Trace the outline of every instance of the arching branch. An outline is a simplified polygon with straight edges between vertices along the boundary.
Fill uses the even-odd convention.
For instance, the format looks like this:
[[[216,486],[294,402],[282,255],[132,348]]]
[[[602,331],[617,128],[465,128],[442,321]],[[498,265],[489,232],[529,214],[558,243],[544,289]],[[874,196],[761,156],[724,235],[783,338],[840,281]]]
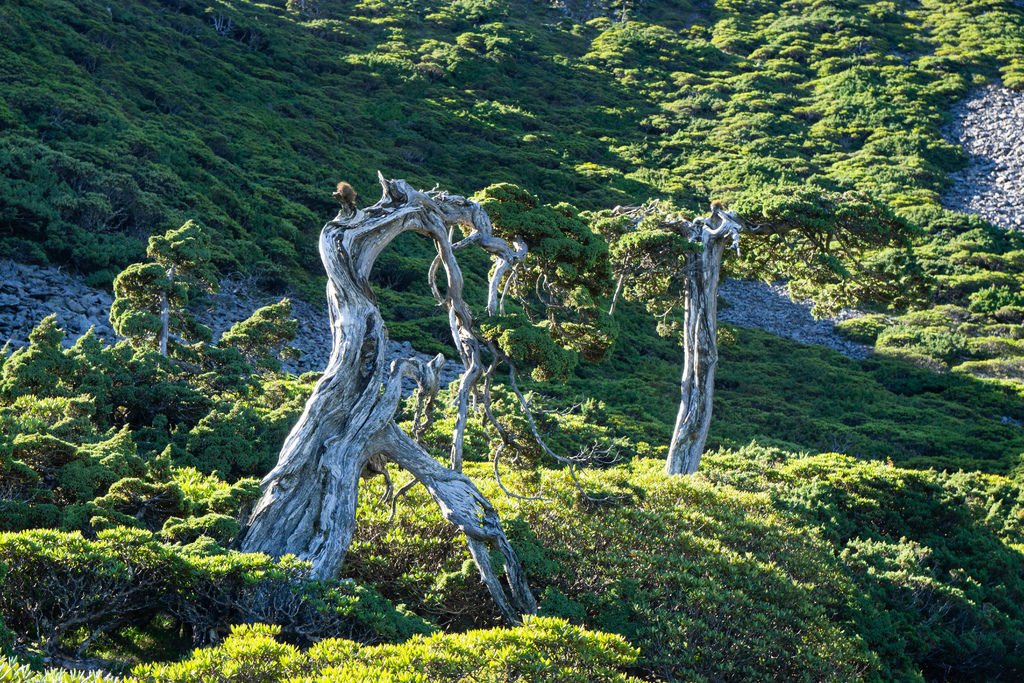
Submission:
[[[527,254],[525,244],[510,245],[491,233],[491,222],[479,205],[462,197],[438,192],[419,192],[401,180],[388,180],[378,173],[382,189],[381,201],[362,210],[347,206],[321,230],[320,253],[329,280],[327,291],[333,348],[325,370],[282,449],[278,463],[262,482],[262,492],[240,540],[243,550],[280,556],[289,553],[310,561],[314,578],[326,578],[338,574],[354,533],[359,478],[368,467],[377,472],[379,458],[392,460],[422,483],[440,507],[443,515],[466,535],[469,549],[500,611],[512,623],[537,609],[521,566],[490,503],[461,471],[462,447],[470,397],[484,370],[470,310],[463,297],[464,282],[452,242],[453,228],[460,225],[471,234],[458,245],[478,244],[493,255],[496,274],[519,262]],[[387,332],[368,282],[376,258],[394,239],[408,231],[423,235],[433,241],[438,255],[428,274],[433,292],[447,308],[452,338],[465,368],[458,386],[458,416],[452,447],[452,468],[446,468],[431,458],[415,440],[400,430],[395,421],[404,376],[416,380],[423,405],[418,410],[413,433],[425,430],[426,415],[438,385],[443,356],[427,362],[411,359],[386,363]],[[489,551],[496,550],[502,558],[505,581],[499,579]],[[443,267],[447,292],[442,298],[435,281]],[[408,484],[391,497],[395,501]]]

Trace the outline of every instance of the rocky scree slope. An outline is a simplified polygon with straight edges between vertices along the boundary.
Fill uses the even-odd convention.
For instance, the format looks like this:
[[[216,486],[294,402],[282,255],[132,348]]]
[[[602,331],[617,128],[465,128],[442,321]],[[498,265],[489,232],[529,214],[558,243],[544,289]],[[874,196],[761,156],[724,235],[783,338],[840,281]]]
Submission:
[[[80,277],[58,268],[22,264],[8,260],[0,260],[0,343],[9,342],[13,348],[27,345],[29,333],[47,315],[55,312],[59,324],[68,333],[64,343],[70,345],[92,326],[99,337],[109,342],[118,339],[107,317],[114,297],[109,292],[86,285]],[[292,298],[292,315],[298,320],[298,333],[291,346],[299,352],[299,358],[283,362],[285,370],[296,373],[322,370],[327,362],[331,345],[326,305],[317,306]],[[195,312],[201,321],[213,330],[215,339],[236,322],[246,319],[259,307],[273,303],[280,298],[264,294],[250,294],[250,288],[231,278],[222,281],[219,292],[195,305]],[[388,360],[413,356],[429,359],[427,355],[418,353],[410,343],[391,340]],[[442,371],[442,383],[446,385],[459,376],[462,366],[449,359]]]
[[[56,312],[59,324],[69,333],[65,343],[70,344],[92,326],[101,339],[112,341],[117,338],[107,317],[113,298],[109,292],[86,285],[80,277],[58,268],[28,265],[0,259],[0,344],[8,340],[15,347],[24,346],[32,329],[45,316]],[[747,281],[725,280],[719,294],[729,304],[720,311],[720,318],[729,324],[756,328],[803,343],[824,346],[854,358],[867,357],[870,348],[845,340],[834,332],[834,322],[841,318],[815,320],[810,314],[810,304],[790,301],[784,286]],[[300,354],[297,359],[284,362],[285,370],[298,373],[323,370],[330,351],[330,333],[326,308],[292,298],[292,313],[299,323],[298,333],[292,345]],[[215,339],[233,324],[248,317],[257,308],[274,302],[278,298],[263,294],[251,294],[255,289],[240,281],[228,277],[221,282],[220,291],[199,304],[195,311],[201,321],[213,329]],[[417,352],[410,343],[391,340],[388,358],[429,357]],[[459,376],[462,368],[457,361],[449,359],[442,371],[442,382],[446,385]]]
[[[965,168],[951,175],[952,185],[942,200],[947,208],[980,215],[994,224],[1007,229],[1024,230],[1024,91],[1018,92],[996,85],[988,85],[974,91],[951,109],[953,119],[945,131],[948,140],[961,144],[969,161]]]

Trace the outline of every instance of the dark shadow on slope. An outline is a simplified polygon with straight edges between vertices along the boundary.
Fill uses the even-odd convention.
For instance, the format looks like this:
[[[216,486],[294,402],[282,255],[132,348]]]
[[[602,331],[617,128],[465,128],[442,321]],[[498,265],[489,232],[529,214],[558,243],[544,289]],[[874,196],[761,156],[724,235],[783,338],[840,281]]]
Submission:
[[[908,471],[877,463],[867,464],[832,454],[792,460],[779,467],[788,481],[771,492],[781,506],[799,516],[803,523],[818,528],[834,547],[840,571],[849,576],[857,590],[848,604],[848,617],[871,648],[882,658],[884,679],[907,679],[920,671],[927,680],[1019,680],[1024,669],[1024,557],[1019,548],[1021,536],[1016,516],[1022,489],[978,474],[942,474]]]

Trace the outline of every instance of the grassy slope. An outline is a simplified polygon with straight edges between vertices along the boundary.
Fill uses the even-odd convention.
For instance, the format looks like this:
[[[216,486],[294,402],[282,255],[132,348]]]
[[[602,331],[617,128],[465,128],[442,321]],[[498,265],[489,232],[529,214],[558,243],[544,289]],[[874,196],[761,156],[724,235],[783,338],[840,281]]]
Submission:
[[[940,374],[898,357],[877,356],[866,360],[852,360],[828,349],[795,343],[755,330],[735,328],[724,335],[716,383],[715,414],[708,445],[738,447],[754,439],[805,452],[842,452],[859,458],[886,459],[914,468],[962,469],[1009,474],[1018,470],[1024,446],[1024,434],[1014,421],[1024,419],[1024,405],[1019,390],[956,373]],[[630,309],[625,313],[623,336],[642,354],[619,354],[604,364],[583,364],[567,386],[535,385],[536,390],[559,405],[569,405],[587,397],[602,402],[604,409],[594,411],[587,420],[609,426],[611,435],[624,437],[652,456],[667,443],[675,414],[682,354],[670,341],[659,339],[641,313]]]
[[[867,0],[711,3],[686,0],[636,3],[623,24],[613,2],[586,24],[573,23],[544,3],[507,0],[364,2],[321,0],[302,10],[294,3],[150,1],[109,9],[97,0],[4,6],[12,39],[0,48],[5,87],[0,96],[0,253],[68,265],[102,284],[140,255],[144,236],[198,217],[216,231],[220,268],[259,273],[269,287],[291,286],[320,297],[313,233],[329,210],[328,189],[341,176],[372,197],[374,170],[467,193],[500,180],[520,183],[550,201],[568,200],[586,209],[664,196],[691,210],[719,197],[812,179],[828,188],[857,188],[887,202],[924,230],[918,253],[940,302],[972,309],[971,324],[900,319],[879,341],[879,348],[921,364],[958,367],[981,376],[1020,378],[1024,291],[1016,270],[1017,241],[977,235],[979,224],[941,212],[936,199],[960,154],[940,137],[943,111],[973,83],[994,78],[1018,87],[1024,72],[1024,13],[1007,0],[903,3]],[[408,270],[423,271],[422,261],[397,259],[381,265],[382,280],[407,291],[404,302],[383,301],[395,335],[434,351],[443,342],[444,324]],[[958,333],[952,343],[942,339],[946,327]],[[404,255],[423,258],[420,248],[409,247]]]
[[[938,136],[943,108],[976,78],[1001,76],[1011,85],[1021,78],[1022,15],[1009,1],[970,0],[951,12],[934,1],[906,7],[890,2],[642,2],[626,25],[599,18],[583,26],[564,21],[542,3],[497,0],[373,2],[318,1],[316,15],[286,9],[284,0],[269,3],[154,0],[111,9],[93,0],[4,7],[12,38],[0,51],[6,79],[0,121],[4,142],[3,231],[9,250],[26,239],[57,260],[103,278],[139,250],[129,239],[177,225],[185,216],[204,219],[222,235],[224,265],[275,265],[275,276],[296,282],[311,259],[310,233],[328,208],[328,187],[341,174],[369,195],[375,168],[425,185],[436,181],[463,193],[503,179],[521,183],[550,201],[568,199],[583,207],[599,207],[664,193],[691,209],[722,193],[816,176],[838,186],[857,185],[908,209],[931,205],[957,153]]]
[[[326,189],[341,176],[370,196],[373,170],[466,192],[498,180],[517,181],[551,201],[568,199],[587,209],[662,194],[693,208],[714,194],[812,176],[879,195],[925,229],[918,254],[948,303],[968,308],[973,293],[993,283],[1020,292],[1015,240],[936,208],[936,196],[958,156],[938,135],[946,105],[981,77],[1021,84],[1021,12],[1002,0],[958,2],[640,2],[636,22],[574,25],[534,2],[328,2],[317,19],[285,10],[285,3],[149,1],[117,7],[77,0],[3,6],[11,38],[0,47],[0,242],[7,253],[74,266],[101,282],[140,253],[143,236],[198,216],[217,232],[222,269],[261,270],[268,283],[315,290],[313,232],[329,208]],[[482,465],[472,470],[501,510],[548,613],[625,635],[641,649],[638,674],[687,678],[982,678],[1021,672],[1021,491],[1010,478],[1024,449],[1021,430],[1001,418],[1024,419],[1018,389],[918,368],[925,360],[953,365],[971,357],[970,335],[1012,338],[1022,327],[975,303],[978,316],[954,350],[937,343],[935,312],[899,323],[934,333],[909,343],[881,334],[878,347],[901,349],[900,357],[857,362],[746,330],[724,343],[712,443],[737,449],[709,457],[706,472],[695,479],[665,481],[653,459],[586,476],[589,486],[628,497],[619,506],[593,507],[577,499],[563,472],[539,469],[506,476],[517,491],[541,487],[555,502],[520,503],[495,492]],[[557,446],[569,449],[595,437],[632,454],[659,456],[673,419],[680,355],[636,309],[624,308],[622,349],[648,348],[644,357],[619,353],[603,365],[583,365],[567,387],[535,385],[553,407],[592,398],[577,414],[545,417]],[[280,384],[246,399],[205,386],[164,388],[154,370],[139,406],[183,406],[179,413],[130,415],[130,445],[166,492],[179,484],[161,480],[156,455],[169,442],[182,462],[209,470],[243,462],[228,478],[253,474],[278,441],[304,389]],[[383,529],[384,511],[367,508],[349,570],[450,629],[494,621],[458,540],[416,491],[403,501],[397,526]],[[412,296],[426,267],[418,244],[408,239],[386,255],[378,279],[393,333],[429,350],[444,349],[444,326],[429,298]],[[81,415],[81,406],[7,396],[1,410],[6,429],[45,432],[93,446],[110,438],[113,415]],[[110,489],[107,473],[62,489],[61,469],[55,494],[76,504],[48,504],[47,523],[91,530],[91,499]],[[101,644],[102,654],[133,661],[166,655],[168,645],[127,647],[125,642],[159,640],[167,622],[141,623]],[[237,512],[237,504],[185,498],[174,511],[202,529],[198,514]],[[832,451],[894,462],[918,471],[826,455],[805,458],[747,445],[753,438],[794,451]],[[130,486],[101,501],[101,511],[123,505],[122,523],[134,523]],[[74,456],[98,471],[106,449]],[[158,510],[139,522],[159,531],[169,514]],[[936,474],[929,467],[998,473]],[[220,36],[213,28],[216,17],[233,22]],[[20,452],[3,443],[4,467]]]
[[[2,112],[4,187],[3,235],[13,254],[27,242],[40,246],[53,261],[72,264],[101,281],[139,252],[139,236],[179,224],[185,216],[201,218],[222,236],[222,265],[271,268],[271,275],[299,284],[303,267],[315,266],[312,231],[329,209],[329,189],[340,175],[370,195],[376,168],[425,186],[436,181],[463,193],[501,180],[516,180],[551,198],[596,196],[604,184],[581,176],[573,166],[585,158],[606,161],[612,156],[600,138],[625,136],[636,127],[632,117],[604,114],[597,103],[627,101],[630,94],[594,70],[559,64],[558,55],[582,50],[585,44],[567,34],[556,49],[542,27],[546,11],[528,13],[531,37],[517,33],[523,18],[475,33],[470,29],[508,14],[505,8],[475,14],[470,6],[431,13],[446,4],[322,2],[318,21],[283,10],[284,3],[142,2],[109,10],[100,2],[85,0],[3,8],[14,37],[0,52],[6,83]],[[212,24],[216,16],[232,22],[233,30],[219,35]],[[521,93],[531,93],[530,112],[514,106]],[[439,66],[417,70],[416,61]]]
[[[989,677],[1020,671],[1021,606],[1021,489],[1000,476],[971,474],[950,476],[911,471],[836,455],[800,457],[777,450],[756,446],[709,455],[703,472],[696,477],[668,479],[660,475],[661,461],[645,459],[583,478],[591,493],[619,495],[619,504],[593,505],[580,497],[564,472],[543,471],[540,477],[513,475],[506,482],[517,492],[550,496],[548,501],[514,500],[500,494],[480,465],[471,470],[499,508],[541,599],[541,612],[621,634],[640,647],[639,673],[671,680],[833,680]],[[349,565],[355,576],[372,580],[387,595],[453,628],[495,623],[460,538],[450,531],[417,489],[392,528],[381,526],[388,511],[374,506],[371,488],[361,509],[362,527]]]

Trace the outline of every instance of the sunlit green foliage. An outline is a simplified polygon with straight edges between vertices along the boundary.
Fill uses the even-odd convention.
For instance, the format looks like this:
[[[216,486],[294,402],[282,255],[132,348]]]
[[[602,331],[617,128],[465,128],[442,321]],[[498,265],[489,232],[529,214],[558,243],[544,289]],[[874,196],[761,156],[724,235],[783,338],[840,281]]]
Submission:
[[[598,304],[608,291],[610,275],[606,243],[577,215],[576,209],[567,204],[545,205],[523,188],[508,183],[489,187],[474,197],[492,220],[495,234],[510,242],[520,238],[529,248],[528,259],[509,275],[500,300],[499,316],[489,318],[480,326],[485,338],[522,366],[530,368],[537,379],[566,378],[576,364],[578,354],[589,360],[598,360],[605,355],[615,338],[614,329]],[[510,299],[508,311],[504,309],[506,293]]]
[[[116,332],[127,339],[137,348],[164,348],[171,337],[189,341],[209,340],[211,331],[198,323],[186,307],[197,292],[214,291],[217,285],[217,276],[211,262],[210,240],[199,224],[189,221],[179,228],[150,237],[147,252],[148,262],[130,265],[114,279],[115,298],[110,311],[110,320]]]
[[[7,683],[117,683],[122,679],[100,672],[85,672],[58,670],[52,669],[45,672],[36,671],[27,665],[19,663],[12,659],[2,659],[0,663],[0,681]]]
[[[804,676],[817,680],[940,678],[944,670],[964,677],[985,679],[1024,667],[1012,645],[1020,638],[1024,590],[1019,511],[1024,502],[1020,485],[999,476],[911,471],[836,455],[800,457],[775,449],[754,447],[708,454],[706,470],[694,478],[664,478],[660,460],[636,460],[630,465],[584,476],[585,485],[622,498],[615,505],[595,505],[582,499],[564,472],[516,476],[505,482],[523,493],[543,493],[555,500],[523,501],[501,496],[487,484],[541,597],[541,612],[621,635],[640,648],[639,671],[661,679],[777,680]],[[374,576],[383,593],[427,611],[453,626],[493,623],[496,614],[478,609],[486,600],[456,539],[442,533],[444,521],[413,503],[381,537],[386,510],[374,510],[370,500],[364,506],[366,533],[354,547],[353,567],[360,576]]]
[[[65,395],[61,380],[70,380],[72,364],[66,357],[62,347],[64,332],[58,327],[55,314],[43,319],[37,327],[30,333],[28,346],[13,353],[3,364],[0,389],[7,398],[23,396],[51,397]]]
[[[256,369],[233,350],[244,368],[221,364],[223,350],[203,345],[178,349],[199,365],[162,358],[150,348],[134,349],[126,342],[104,348],[90,332],[67,350],[60,345],[64,335],[50,316],[32,333],[30,345],[7,358],[0,375],[0,468],[5,473],[0,507],[4,510],[2,529],[13,530],[42,526],[89,530],[121,525],[159,530],[171,519],[215,513],[233,515],[256,494],[252,481],[237,481],[244,475],[259,475],[270,467],[306,393],[293,378],[257,384],[231,372],[251,375]],[[177,481],[184,471],[172,465],[192,465],[210,473],[217,470],[235,484],[224,491],[189,495]]]
[[[927,223],[934,239],[929,244],[916,249],[918,258],[926,270],[934,275],[934,306],[911,311],[901,315],[874,315],[851,320],[839,325],[840,330],[852,338],[876,345],[877,353],[895,357],[938,371],[950,369],[978,377],[1002,381],[1010,386],[1019,386],[1024,380],[1024,347],[1020,341],[1024,336],[1024,286],[1019,273],[1024,261],[1024,241],[1018,233],[999,230],[976,218],[945,212],[934,212]]]
[[[294,339],[297,331],[298,323],[291,315],[291,305],[289,299],[283,299],[277,303],[259,308],[246,320],[240,321],[224,332],[219,341],[219,345],[235,348],[257,369],[280,370],[280,357],[295,354],[286,345]]]
[[[467,194],[479,188],[499,234],[529,237],[536,267],[510,286],[505,313],[485,333],[545,382],[522,380],[542,430],[559,453],[597,445],[634,462],[583,475],[585,488],[608,505],[583,500],[564,471],[538,469],[538,453],[507,454],[501,465],[509,488],[554,499],[524,502],[505,497],[480,464],[469,469],[499,510],[547,614],[623,636],[630,642],[541,619],[519,629],[440,635],[375,649],[336,639],[299,651],[322,636],[393,642],[427,630],[493,624],[496,617],[458,538],[417,489],[401,500],[392,527],[375,482],[365,484],[360,534],[344,569],[430,621],[411,616],[360,583],[304,581],[303,565],[225,551],[315,379],[270,375],[292,330],[283,301],[238,324],[214,347],[185,330],[171,359],[153,352],[153,296],[118,310],[134,342],[105,346],[91,333],[67,348],[54,318],[0,366],[0,530],[0,651],[123,664],[179,659],[193,646],[226,640],[179,663],[137,670],[159,680],[193,680],[196,673],[396,680],[453,677],[583,680],[624,674],[691,680],[1007,679],[1022,676],[1021,455],[1024,451],[1024,286],[1021,236],[939,208],[938,197],[962,156],[939,132],[950,103],[986,80],[1024,86],[1024,13],[1010,0],[814,0],[617,2],[249,0],[149,0],[111,5],[71,1],[4,4],[5,41],[0,46],[0,254],[71,267],[106,285],[129,263],[122,292],[166,292],[182,306],[161,239],[146,256],[146,239],[199,218],[210,241],[196,240],[191,260],[260,276],[261,284],[321,296],[314,240],[339,174],[359,188],[375,171]],[[726,199],[753,223],[789,221],[794,236],[745,243],[735,272],[793,278],[794,290],[833,308],[872,293],[884,309],[841,326],[878,353],[862,362],[746,330],[723,330],[714,423],[706,471],[696,478],[668,480],[657,473],[674,414],[680,352],[635,304],[620,307],[614,328],[593,310],[610,291],[608,258],[630,265],[644,252],[670,261],[692,247],[655,233],[613,241],[611,254],[566,203],[593,211],[654,198],[696,216],[712,198]],[[422,282],[434,252],[410,234],[382,255],[372,277],[392,337],[451,355],[449,323]],[[511,395],[495,386],[497,418],[519,438],[527,433]],[[669,290],[656,269],[638,268],[635,297],[643,303]],[[468,291],[484,289],[486,257],[461,252]],[[446,453],[451,417],[441,414],[424,442]],[[466,459],[488,457],[486,427],[473,424]],[[916,227],[913,253],[889,247]],[[747,447],[753,439],[785,448]],[[788,451],[845,453],[805,457]]]
[[[546,612],[626,636],[642,652],[633,670],[647,676],[767,678],[783,676],[902,677],[949,666],[969,677],[988,671],[956,660],[962,652],[1015,668],[1008,645],[1021,625],[1011,575],[1019,561],[1019,487],[1003,477],[951,477],[837,459],[801,460],[773,451],[751,449],[709,457],[710,469],[698,479],[665,479],[654,460],[583,476],[591,494],[612,496],[608,508],[583,501],[562,471],[534,470],[528,453],[504,477],[513,490],[544,493],[555,500],[526,502],[503,497],[482,469],[471,472],[498,506]],[[260,438],[272,457],[310,386],[309,382],[263,377],[243,395],[229,395],[174,419],[192,434],[155,439],[153,423],[128,421],[112,433],[76,382],[96,382],[73,365],[65,381],[54,375],[42,398],[21,393],[13,381],[3,414],[12,440],[3,448],[5,506],[38,494],[15,528],[64,525],[99,533],[99,540],[32,531],[6,536],[4,588],[17,585],[2,613],[20,651],[109,651],[126,661],[139,661],[102,633],[137,631],[175,652],[241,621],[278,622],[291,640],[308,641],[342,627],[364,639],[401,639],[418,628],[371,595],[304,582],[301,566],[223,552],[236,531],[238,509],[257,494],[254,479],[235,480],[251,466],[254,475],[271,463],[246,464]],[[724,345],[719,416],[712,442],[744,444],[754,437],[869,456],[890,456],[918,466],[967,466],[1007,472],[1024,446],[1014,427],[989,414],[996,410],[1024,419],[1024,411],[1011,395],[973,380],[928,372],[896,361],[854,362],[746,330]],[[395,527],[382,527],[386,514],[372,489],[364,492],[361,529],[345,570],[443,626],[490,625],[496,619],[458,540],[415,490],[401,501]],[[580,365],[580,374],[551,398],[534,395],[537,408],[573,401],[581,390],[603,396],[568,412],[539,413],[539,425],[565,453],[589,442],[657,456],[647,424],[667,431],[671,417],[657,413],[658,382],[642,390],[636,380],[651,371],[670,388],[678,359],[671,343],[656,338],[646,317],[629,310],[629,334],[651,334],[651,358]],[[103,604],[140,603],[139,611],[98,612],[95,620],[48,645],[28,626],[38,622],[60,629],[65,615],[60,596],[75,586],[109,597]],[[981,508],[994,539],[973,549],[950,533],[934,539],[926,520],[946,515],[967,540],[980,532],[967,524]],[[918,482],[921,504],[886,499],[889,481]],[[497,389],[495,408],[515,433],[525,435],[505,391]],[[159,363],[152,392],[193,380]],[[918,594],[956,611],[934,623],[911,597]],[[877,517],[858,513],[860,503],[887,514],[893,529],[878,536]],[[86,561],[85,583],[61,579],[80,554]],[[46,592],[32,616],[13,596]],[[81,345],[50,356],[52,362],[83,362]],[[96,364],[133,358],[94,350],[85,355]],[[873,488],[853,500],[842,497],[855,480]],[[70,480],[54,474],[75,461],[88,465]],[[979,576],[988,557],[1000,558],[977,583],[961,583],[959,576]],[[136,576],[154,580],[144,596],[123,576]],[[446,452],[444,420],[427,440]],[[175,642],[167,618],[194,636]],[[283,612],[265,612],[269,594],[289,607]],[[470,434],[470,450],[487,448],[474,426]],[[560,385],[531,383],[529,390],[547,393]],[[991,595],[991,585],[1006,586],[1010,597]],[[118,406],[120,393],[108,389],[107,400]]]
[[[502,0],[454,3],[414,0],[400,3],[288,2],[142,2],[105,11],[84,0],[53,5],[16,5],[3,9],[12,36],[0,56],[9,80],[0,113],[5,152],[0,154],[3,239],[7,253],[72,262],[101,282],[141,255],[144,236],[201,216],[216,236],[214,261],[228,268],[258,269],[270,283],[294,280],[315,261],[313,230],[329,207],[331,187],[340,168],[357,187],[379,167],[424,185],[471,189],[499,182],[518,182],[550,200],[599,209],[665,193],[689,211],[736,190],[769,187],[811,179],[881,195],[896,206],[933,205],[945,171],[956,165],[956,151],[940,138],[941,109],[977,78],[1001,78],[1009,86],[1021,85],[1024,19],[1010,0],[968,0],[952,8],[937,0],[907,5],[881,0],[735,2],[543,3]]]
[[[636,651],[620,637],[589,631],[554,618],[531,618],[521,627],[415,637],[402,644],[362,647],[351,641],[336,639],[323,640],[305,653],[277,639],[281,629],[260,625],[235,628],[220,647],[195,651],[191,658],[178,664],[137,666],[132,681],[163,683],[214,680],[262,683],[305,680],[356,683],[370,680],[391,683],[423,683],[440,680],[469,680],[498,683],[543,681],[571,683],[600,680],[610,683],[626,683],[637,680],[625,673],[636,657]]]

